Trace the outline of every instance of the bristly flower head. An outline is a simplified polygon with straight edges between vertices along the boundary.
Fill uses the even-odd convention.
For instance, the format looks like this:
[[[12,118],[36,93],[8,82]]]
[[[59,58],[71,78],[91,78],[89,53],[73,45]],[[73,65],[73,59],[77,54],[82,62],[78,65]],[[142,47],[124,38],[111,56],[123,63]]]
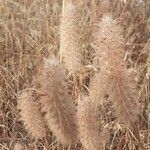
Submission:
[[[90,90],[90,98],[96,102],[96,104],[100,104],[103,100],[104,94],[108,94],[114,105],[118,115],[119,120],[123,123],[127,125],[131,125],[132,124],[138,120],[139,108],[137,97],[136,84],[135,84],[133,76],[131,76],[126,64],[123,59],[124,55],[124,41],[122,33],[122,29],[117,20],[113,20],[112,16],[111,14],[107,14],[105,15],[104,15],[99,25],[99,28],[97,33],[95,33],[95,49],[96,53],[95,60],[100,70],[98,74],[96,75],[91,83]],[[99,89],[96,88],[99,87]]]
[[[38,75],[37,74],[37,79],[40,84],[39,92],[40,91],[45,96],[41,96],[40,101],[42,105],[42,109],[45,114],[45,118],[50,129],[56,137],[58,141],[59,141],[66,145],[66,144],[70,144],[77,140],[77,130],[75,125],[75,121],[74,110],[72,100],[70,95],[68,94],[67,83],[65,82],[66,78],[65,73],[65,69],[63,65],[59,63],[59,60],[55,57],[50,58],[52,59],[45,59],[43,65],[42,65]]]
[[[61,61],[64,61],[69,72],[74,73],[80,69],[81,67],[81,55],[79,43],[79,19],[80,13],[78,9],[78,6],[74,4],[70,1],[66,1],[63,6],[62,17],[60,27],[60,53]]]
[[[46,131],[44,121],[41,113],[39,109],[39,107],[37,101],[35,101],[35,97],[32,96],[32,91],[24,91],[19,95],[18,102],[18,107],[21,111],[20,112],[21,118],[24,123],[25,126],[27,130],[32,136],[33,138],[38,139],[42,139],[45,135],[46,137]]]

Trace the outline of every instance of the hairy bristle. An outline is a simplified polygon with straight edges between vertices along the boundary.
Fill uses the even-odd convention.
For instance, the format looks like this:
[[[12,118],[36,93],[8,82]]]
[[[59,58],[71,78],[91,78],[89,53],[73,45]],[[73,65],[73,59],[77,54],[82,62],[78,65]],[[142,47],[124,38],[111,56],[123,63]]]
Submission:
[[[106,84],[105,81],[104,82],[102,78],[101,80],[101,73],[97,73],[91,80],[90,86],[89,89],[90,89],[89,92],[89,99],[92,101],[93,105],[94,103],[96,108],[98,105],[103,103],[104,93],[106,93],[106,89],[105,88],[101,88]]]
[[[45,135],[46,137],[46,131],[42,115],[38,108],[38,103],[34,100],[36,99],[32,96],[32,92],[30,91],[25,91],[23,92],[19,95],[18,106],[21,111],[20,112],[21,118],[24,123],[25,126],[27,130],[32,136],[33,138],[38,139],[42,139]]]
[[[95,0],[91,0],[92,6],[91,18],[94,24],[100,19],[98,18],[100,18],[107,13],[109,13],[111,10],[110,0],[101,0],[99,1]]]
[[[105,14],[110,12],[111,10],[110,0],[102,0],[101,3],[101,7],[102,15],[106,15]]]
[[[77,5],[74,4],[70,1],[66,1],[63,6],[62,17],[60,27],[60,55],[61,59],[65,62],[67,68],[71,73],[75,73],[76,71],[80,69],[81,65],[81,55],[79,43],[79,18],[80,14]]]
[[[107,65],[109,66],[109,61],[108,63],[107,56],[109,60],[109,57],[113,53],[115,57],[115,53],[117,53],[116,57],[118,57],[122,59],[124,54],[123,47],[123,37],[121,33],[121,28],[118,24],[116,20],[113,20],[113,18],[111,14],[106,14],[102,19],[99,24],[99,26],[98,30],[94,35],[94,40],[95,52],[94,65],[96,65],[102,68],[104,65],[104,69],[106,64]],[[109,56],[107,55],[109,54]]]
[[[14,144],[13,150],[24,150],[26,148],[20,143],[18,142]]]
[[[39,82],[41,86],[39,90],[46,95],[41,97],[40,102],[42,103],[43,109],[43,110],[46,114],[45,116],[49,127],[50,129],[59,141],[60,141],[64,144],[70,144],[77,139],[77,132],[75,124],[75,120],[74,113],[73,104],[70,95],[66,92],[68,92],[66,85],[65,78],[65,69],[59,62],[56,58],[51,58],[53,59],[47,59],[44,61],[44,65],[41,69],[39,76]]]
[[[134,77],[130,74],[132,74],[127,68],[126,64],[123,59],[124,51],[124,42],[121,28],[116,20],[113,20],[112,16],[110,14],[106,14],[102,19],[99,30],[95,35],[96,59],[100,68],[100,71],[93,80],[91,87],[91,90],[96,88],[97,87],[101,87],[92,96],[96,99],[97,103],[101,102],[104,94],[107,93],[112,101],[116,109],[118,116],[119,120],[123,123],[128,125],[137,121],[139,112],[138,105],[137,96],[136,85],[134,81]]]
[[[130,72],[125,68],[120,68],[115,70],[114,69],[114,74],[113,71],[110,77],[109,75],[108,82],[109,86],[110,99],[112,99],[117,112],[119,118],[122,123],[129,125],[131,125],[131,126],[138,121],[139,109],[139,104],[138,100],[136,86],[133,77],[132,77]]]
[[[95,108],[92,104],[91,106],[91,102],[90,102],[88,97],[84,97],[81,101],[80,99],[78,105],[78,110],[77,114],[78,122],[79,134],[81,142],[84,147],[89,150],[98,150],[102,149],[102,145],[98,128],[98,123],[96,119]]]

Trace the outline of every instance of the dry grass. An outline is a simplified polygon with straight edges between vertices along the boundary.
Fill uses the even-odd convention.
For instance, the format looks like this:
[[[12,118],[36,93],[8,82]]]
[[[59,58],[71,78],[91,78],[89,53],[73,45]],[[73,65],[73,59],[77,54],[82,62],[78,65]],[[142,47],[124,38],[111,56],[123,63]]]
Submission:
[[[67,149],[74,150],[81,150],[85,148],[92,150],[96,149],[115,150],[139,150],[150,149],[150,105],[149,103],[150,97],[150,0],[138,0],[132,0],[123,1],[117,0],[110,0],[110,7],[107,5],[109,1],[99,0],[84,0],[80,1],[64,0],[63,2],[60,0],[0,0],[0,106],[0,150],[40,150],[44,149],[51,150],[63,150]],[[89,99],[77,100],[79,95],[86,95]],[[51,59],[53,55],[58,58],[57,63]],[[69,73],[75,73],[78,71],[76,78]],[[108,137],[102,135],[107,129]],[[111,14],[113,18],[106,16],[107,13]],[[78,114],[74,114],[74,106],[77,113]],[[46,60],[46,68],[43,61]],[[65,65],[67,70],[63,69]],[[61,66],[62,61],[64,66]]]

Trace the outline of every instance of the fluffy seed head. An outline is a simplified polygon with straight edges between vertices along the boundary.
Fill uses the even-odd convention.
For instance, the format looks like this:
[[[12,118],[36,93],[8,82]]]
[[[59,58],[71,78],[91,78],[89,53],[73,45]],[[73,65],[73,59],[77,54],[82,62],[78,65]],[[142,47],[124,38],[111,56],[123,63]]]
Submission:
[[[99,31],[95,34],[95,44],[96,50],[95,48],[96,53],[95,62],[98,64],[100,71],[94,78],[91,85],[91,98],[93,98],[96,103],[101,103],[103,98],[104,94],[108,94],[114,105],[118,115],[119,120],[123,123],[128,125],[132,124],[138,120],[139,108],[137,97],[136,85],[134,81],[134,77],[132,76],[130,71],[127,68],[126,64],[123,59],[124,51],[124,47],[123,43],[124,43],[123,37],[121,33],[121,28],[116,20],[113,20],[112,15],[108,14],[103,17],[101,22],[100,23]],[[97,88],[95,87],[99,87],[99,90],[95,91],[95,94],[93,91]]]
[[[91,103],[87,97],[85,97],[85,98],[79,101],[78,106],[78,113],[77,111],[78,122],[79,134],[81,142],[84,147],[89,150],[98,150],[102,149],[102,144],[100,140],[100,135],[98,129],[98,123],[96,119],[95,108]]]
[[[69,95],[67,91],[68,91],[66,86],[65,77],[65,69],[59,62],[56,58],[51,58],[53,59],[47,59],[44,61],[44,65],[41,69],[40,72],[37,77],[40,84],[40,86],[39,91],[45,95],[40,98],[41,105],[42,103],[43,110],[46,114],[45,117],[47,121],[48,125],[50,129],[59,141],[66,145],[66,144],[70,144],[74,142],[77,138],[77,132],[75,124],[75,120],[74,113],[73,104]]]
[[[80,69],[81,65],[81,58],[79,42],[79,11],[76,5],[75,5],[71,2],[67,1],[69,2],[64,3],[63,9],[61,22],[60,29],[60,54],[61,60],[62,58],[65,63],[67,68],[71,73],[75,73],[76,71]]]
[[[20,112],[21,118],[24,123],[25,126],[28,132],[31,134],[33,138],[38,139],[42,139],[45,135],[46,137],[46,132],[44,123],[43,118],[41,114],[41,113],[38,108],[38,103],[34,100],[36,99],[32,96],[32,92],[30,91],[25,91],[23,92],[19,95],[18,106],[21,111]]]

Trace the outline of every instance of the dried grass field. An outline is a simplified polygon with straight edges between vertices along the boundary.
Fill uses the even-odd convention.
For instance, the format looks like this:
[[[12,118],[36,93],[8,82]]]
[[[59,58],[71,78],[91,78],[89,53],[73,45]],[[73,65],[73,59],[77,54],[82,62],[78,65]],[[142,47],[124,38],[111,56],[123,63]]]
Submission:
[[[150,150],[150,0],[0,0],[0,150]]]

